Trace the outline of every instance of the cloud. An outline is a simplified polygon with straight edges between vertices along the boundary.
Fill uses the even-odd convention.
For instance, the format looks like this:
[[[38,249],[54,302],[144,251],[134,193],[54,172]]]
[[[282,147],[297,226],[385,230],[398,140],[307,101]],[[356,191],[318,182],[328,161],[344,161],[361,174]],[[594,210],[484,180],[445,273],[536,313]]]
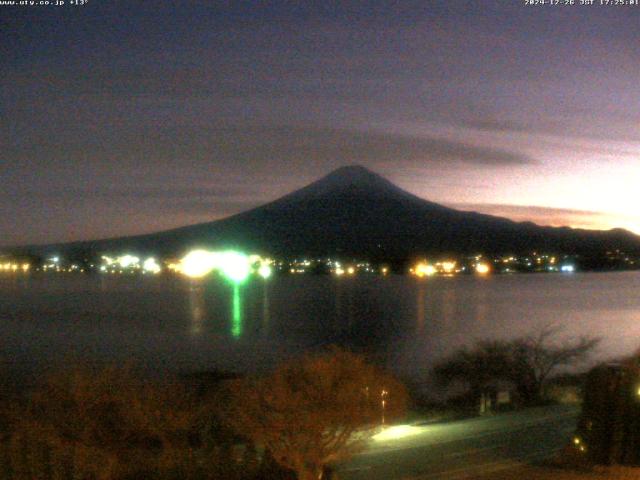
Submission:
[[[22,171],[33,176],[34,166],[48,183],[67,188],[69,177],[86,178],[89,190],[99,194],[107,185],[118,184],[135,176],[138,188],[144,188],[145,182],[164,182],[158,194],[174,195],[171,190],[176,178],[185,175],[198,186],[204,177],[217,183],[228,183],[228,177],[239,178],[243,183],[259,182],[261,178],[297,173],[299,178],[318,176],[341,165],[357,163],[380,169],[426,166],[449,167],[453,166],[510,167],[537,163],[530,157],[502,149],[469,145],[464,142],[425,136],[414,136],[371,131],[307,127],[237,125],[191,126],[174,125],[170,126],[121,128],[113,126],[96,131],[76,131],[72,134],[61,133],[53,138],[38,134],[25,144],[7,146],[3,154],[9,160],[2,166],[6,177],[18,177]],[[261,185],[251,185],[259,190]]]
[[[471,164],[485,166],[505,166],[524,165],[534,163],[532,158],[504,150],[471,146],[465,143],[424,136],[413,136],[378,132],[338,129],[273,127],[251,127],[246,129],[238,128],[223,131],[212,146],[214,151],[229,157],[233,155],[243,159],[254,167],[278,163],[316,166],[321,174],[329,168],[347,163],[359,163],[374,167],[384,167],[421,164],[442,166],[454,163],[460,165]]]
[[[451,119],[451,123],[469,131],[476,131],[499,135],[510,134],[524,142],[529,138],[535,138],[539,145],[550,148],[567,149],[574,153],[630,156],[637,155],[640,138],[637,127],[638,119],[609,116],[605,112],[592,113],[549,115],[543,118],[533,118],[517,120],[510,117],[502,119],[490,115],[478,116],[468,114],[460,115]]]
[[[576,228],[595,229],[600,229],[604,230],[618,227],[632,229],[634,224],[637,232],[637,219],[628,218],[624,216],[594,211],[574,209],[519,205],[482,203],[447,203],[448,206],[461,210],[468,210],[508,218],[521,222],[528,221],[547,226],[567,226]]]
[[[216,219],[223,218],[259,206],[262,202],[249,199],[223,199],[215,201],[208,200],[188,199],[177,201],[164,206],[166,210],[169,214],[182,215],[199,216],[202,222],[211,221]]]
[[[47,131],[33,131],[21,141],[8,144],[1,154],[6,161],[0,162],[0,211],[6,220],[0,226],[13,231],[13,237],[34,240],[28,230],[38,230],[38,226],[13,225],[9,218],[37,217],[49,226],[47,231],[35,236],[37,243],[69,238],[67,232],[73,231],[74,238],[91,238],[148,232],[221,218],[267,202],[301,187],[340,166],[357,163],[385,173],[426,167],[433,175],[438,171],[463,171],[471,165],[493,169],[510,168],[531,164],[533,159],[504,150],[470,146],[465,143],[435,138],[337,128],[215,124],[211,126],[181,125],[120,125],[115,122],[99,129],[88,126],[62,130],[56,136]]]
[[[110,186],[100,186],[94,189],[76,186],[69,186],[59,189],[55,188],[43,191],[33,190],[24,190],[19,193],[25,196],[32,196],[44,198],[50,200],[55,199],[68,200],[66,199],[85,201],[89,199],[114,201],[123,200],[179,200],[200,199],[204,198],[213,199],[219,198],[226,199],[237,197],[250,193],[240,186],[217,186],[207,187],[195,186],[191,187],[179,186],[154,186],[136,185],[132,183],[128,185]],[[0,197],[13,197],[17,192],[5,191],[0,192]]]

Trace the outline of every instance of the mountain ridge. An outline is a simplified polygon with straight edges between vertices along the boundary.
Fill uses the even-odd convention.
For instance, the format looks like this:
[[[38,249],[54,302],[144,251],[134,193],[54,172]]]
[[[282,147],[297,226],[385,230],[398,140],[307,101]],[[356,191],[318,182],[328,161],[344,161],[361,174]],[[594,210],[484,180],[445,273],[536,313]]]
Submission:
[[[345,255],[373,258],[407,258],[420,254],[523,253],[535,250],[584,255],[602,254],[608,250],[617,248],[640,253],[640,237],[622,229],[603,231],[541,226],[528,222],[521,222],[471,211],[461,211],[425,200],[402,189],[380,175],[358,165],[349,165],[337,169],[308,185],[263,205],[219,220],[181,227],[149,234],[35,247],[22,247],[33,251],[50,252],[57,250],[84,250],[92,253],[121,250],[151,252],[163,255],[179,255],[191,248],[237,248],[284,256],[311,255]]]

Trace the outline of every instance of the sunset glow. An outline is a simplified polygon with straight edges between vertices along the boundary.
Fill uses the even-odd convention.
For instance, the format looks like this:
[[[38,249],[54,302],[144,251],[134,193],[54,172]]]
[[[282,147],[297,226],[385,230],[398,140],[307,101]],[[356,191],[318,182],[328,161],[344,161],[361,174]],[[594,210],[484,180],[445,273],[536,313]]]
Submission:
[[[273,200],[307,184],[339,166],[362,164],[419,197],[450,206],[545,225],[600,229],[619,227],[640,233],[637,191],[640,180],[637,84],[634,74],[640,67],[635,49],[639,9],[632,7],[527,8],[522,2],[476,2],[471,4],[436,1],[327,9],[310,1],[293,10],[282,5],[246,10],[232,2],[180,6],[184,21],[176,22],[175,4],[128,6],[126,16],[135,29],[121,29],[122,8],[114,2],[96,2],[67,16],[54,9],[14,8],[0,35],[7,52],[0,86],[2,106],[12,128],[3,135],[1,245],[44,243],[135,235],[220,219]],[[68,32],[74,32],[74,42],[68,44]]]

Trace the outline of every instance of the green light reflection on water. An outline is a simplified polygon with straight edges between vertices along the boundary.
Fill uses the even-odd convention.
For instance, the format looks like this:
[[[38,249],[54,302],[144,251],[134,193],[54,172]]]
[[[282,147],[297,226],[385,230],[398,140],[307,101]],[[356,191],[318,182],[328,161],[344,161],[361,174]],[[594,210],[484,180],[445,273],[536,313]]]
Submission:
[[[233,285],[232,317],[231,333],[234,338],[239,338],[242,334],[243,327],[242,322],[241,301],[240,290],[240,286],[238,282],[234,282]]]

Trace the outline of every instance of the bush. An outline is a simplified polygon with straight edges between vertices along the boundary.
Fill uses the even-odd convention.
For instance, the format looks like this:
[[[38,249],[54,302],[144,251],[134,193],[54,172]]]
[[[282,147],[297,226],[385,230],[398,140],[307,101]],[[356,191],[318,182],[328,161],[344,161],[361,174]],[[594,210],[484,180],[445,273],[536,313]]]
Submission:
[[[22,403],[13,405],[8,414],[8,430],[4,444],[6,479],[71,479],[94,480],[159,479],[196,479],[215,478],[216,464],[204,448],[202,407],[195,402],[194,395],[178,382],[166,381],[160,384],[143,379],[128,368],[103,368],[78,367],[49,375]]]
[[[246,436],[269,451],[277,463],[286,468],[295,471],[298,479],[316,479],[327,465],[347,458],[361,448],[366,437],[383,422],[405,414],[406,390],[396,379],[367,363],[363,357],[334,347],[323,354],[309,355],[283,364],[265,378],[235,382],[229,385],[229,408],[226,414],[227,421],[238,433]]]
[[[433,368],[436,378],[441,385],[446,386],[456,382],[466,384],[468,390],[475,398],[494,389],[497,382],[507,382],[514,386],[520,402],[526,405],[533,405],[543,403],[545,390],[551,376],[561,368],[575,366],[586,360],[598,344],[599,339],[588,337],[573,339],[559,339],[559,328],[546,327],[536,333],[508,341],[479,341],[471,348],[462,348]]]

